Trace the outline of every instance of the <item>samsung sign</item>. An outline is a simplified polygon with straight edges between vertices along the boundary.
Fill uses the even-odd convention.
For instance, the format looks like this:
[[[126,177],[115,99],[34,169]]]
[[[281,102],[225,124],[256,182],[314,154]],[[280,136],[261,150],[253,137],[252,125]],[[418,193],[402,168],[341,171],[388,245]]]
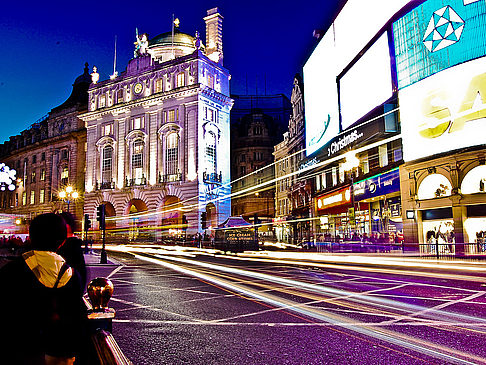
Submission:
[[[473,59],[486,55],[486,2],[482,0],[428,0],[405,15],[393,24],[396,63],[399,89],[404,88],[443,70]]]

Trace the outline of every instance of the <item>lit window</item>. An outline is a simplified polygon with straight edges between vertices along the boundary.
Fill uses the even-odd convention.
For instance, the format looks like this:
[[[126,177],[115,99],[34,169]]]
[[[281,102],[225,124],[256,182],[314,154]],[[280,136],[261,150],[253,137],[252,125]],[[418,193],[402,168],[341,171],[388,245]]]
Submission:
[[[40,175],[40,179],[41,181],[45,181],[46,174],[46,170],[44,169],[45,168],[41,169]]]
[[[379,163],[380,167],[384,167],[384,166],[388,165],[388,153],[387,146],[386,144],[378,147],[379,155]]]
[[[25,190],[22,194],[22,205],[26,205],[27,203],[27,196]]]
[[[31,191],[30,198],[30,204],[33,205],[35,204],[35,191]]]
[[[112,164],[113,156],[113,147],[111,146],[107,146],[103,148],[102,157],[102,181],[105,182],[111,182],[112,178],[112,170],[113,162]]]
[[[185,86],[185,75],[182,71],[181,73],[177,74],[176,81],[176,87],[180,87]]]
[[[36,181],[36,173],[35,171],[31,173],[31,183],[37,182]]]
[[[45,190],[43,189],[40,190],[39,199],[39,203],[41,204],[45,202]]]
[[[63,185],[67,185],[69,180],[69,172],[68,167],[63,167],[61,174],[61,182]]]
[[[164,91],[163,90],[163,80],[162,78],[155,80],[155,91],[156,93]]]
[[[168,117],[167,121],[170,122],[175,122],[176,120],[176,111],[174,108],[173,110],[169,110],[168,113]]]
[[[100,95],[98,99],[98,107],[101,108],[106,106],[106,96],[104,95]]]
[[[206,169],[208,173],[216,173],[217,171],[217,167],[216,144],[216,136],[213,132],[209,132],[206,136]]]
[[[133,143],[132,158],[131,157],[132,168],[132,177],[136,179],[141,179],[143,174],[143,159],[144,145],[143,141],[139,140],[138,140]]]
[[[176,175],[178,172],[178,134],[175,132],[171,132],[167,137],[166,144],[167,142],[166,151],[166,162],[165,166],[166,170],[166,175]]]
[[[103,131],[103,136],[109,136],[113,134],[113,123],[109,123],[111,124],[107,124],[102,127]]]
[[[144,118],[142,117],[137,117],[132,120],[132,129],[134,129],[135,130],[144,128]]]
[[[207,76],[207,80],[208,86],[209,87],[213,89],[214,89],[214,76],[212,74],[208,74]]]
[[[118,89],[116,96],[117,94],[117,103],[120,103],[124,101],[124,91],[125,90],[121,89],[119,91]]]

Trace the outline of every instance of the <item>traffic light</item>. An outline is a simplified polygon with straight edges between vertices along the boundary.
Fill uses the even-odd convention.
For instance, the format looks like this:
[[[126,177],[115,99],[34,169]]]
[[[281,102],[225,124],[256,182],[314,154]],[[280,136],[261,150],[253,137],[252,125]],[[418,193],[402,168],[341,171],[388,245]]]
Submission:
[[[85,214],[84,217],[84,230],[87,231],[91,228],[91,221],[89,217],[89,214]]]
[[[207,215],[205,211],[201,212],[201,223],[202,229],[206,229],[207,227]]]
[[[105,215],[106,213],[104,204],[102,204],[97,207],[97,220],[99,223],[99,228],[101,229],[105,229]]]

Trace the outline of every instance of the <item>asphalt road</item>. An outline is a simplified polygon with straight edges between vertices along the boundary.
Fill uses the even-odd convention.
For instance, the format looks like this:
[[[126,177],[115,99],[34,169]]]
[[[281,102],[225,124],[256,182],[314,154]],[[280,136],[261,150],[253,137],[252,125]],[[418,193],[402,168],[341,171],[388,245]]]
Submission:
[[[486,363],[486,319],[486,294],[484,266],[469,272],[452,267],[436,268],[411,268],[388,265],[354,265],[312,264],[300,265],[286,261],[195,254],[158,250],[147,253],[139,250],[135,255],[109,253],[122,265],[102,269],[115,285],[115,292],[110,304],[116,311],[113,333],[123,352],[136,364],[403,364],[444,363],[475,364]]]

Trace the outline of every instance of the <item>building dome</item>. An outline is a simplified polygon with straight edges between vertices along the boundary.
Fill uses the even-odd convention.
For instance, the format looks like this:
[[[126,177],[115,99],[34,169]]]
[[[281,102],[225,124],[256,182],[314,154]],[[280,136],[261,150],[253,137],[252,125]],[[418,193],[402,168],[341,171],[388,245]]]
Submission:
[[[174,31],[174,35],[172,38],[172,32],[167,32],[160,34],[149,40],[148,47],[148,51],[152,56],[160,61],[165,61],[173,58],[187,55],[193,53],[196,49],[196,38],[188,34],[181,32],[176,28]]]

